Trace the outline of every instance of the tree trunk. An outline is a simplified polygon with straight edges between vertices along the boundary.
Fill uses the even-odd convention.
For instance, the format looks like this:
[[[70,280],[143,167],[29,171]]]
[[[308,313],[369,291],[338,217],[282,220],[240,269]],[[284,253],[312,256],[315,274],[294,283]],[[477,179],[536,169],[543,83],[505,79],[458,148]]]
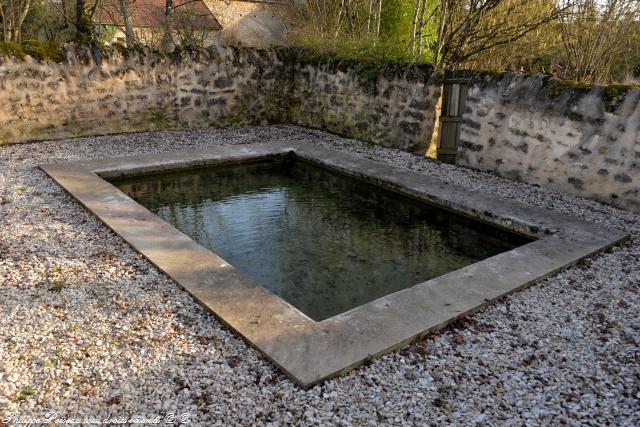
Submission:
[[[378,7],[377,16],[376,29],[374,41],[374,46],[375,46],[379,37],[380,32],[381,20],[382,0],[378,0]]]
[[[24,0],[16,2],[9,1],[0,6],[0,18],[2,21],[2,40],[7,41],[19,42],[21,38],[21,29],[32,4],[32,0]]]
[[[76,3],[76,41],[80,43],[88,43],[92,41],[90,25],[89,19],[86,13],[85,0],[77,0]]]
[[[129,3],[129,0],[119,0],[119,6],[121,14],[122,14],[125,31],[125,38],[127,47],[132,48],[136,43],[135,36],[133,28],[133,24],[131,11]]]
[[[418,29],[417,36],[419,37],[418,42],[418,47],[417,51],[419,56],[422,56],[423,52],[423,42],[424,38],[423,35],[425,24],[425,13],[427,8],[428,0],[422,0],[421,10],[420,11],[420,15],[418,19]]]
[[[417,26],[420,6],[421,2],[420,0],[416,0],[415,3],[413,17],[412,28],[412,32],[411,39],[409,45],[409,53],[413,56],[415,49],[417,30]]]
[[[370,31],[371,21],[373,10],[373,0],[369,0],[369,4],[367,20],[367,35],[370,36]]]
[[[448,10],[447,6],[448,0],[442,0],[440,3],[439,27],[437,41],[435,47],[433,57],[434,55],[433,61],[435,65],[437,70],[441,70],[444,68],[443,47],[445,43],[445,29],[447,17]]]
[[[173,30],[174,4],[173,0],[166,0],[165,5],[165,15],[164,32],[162,44],[162,48],[163,52],[167,53],[173,50],[174,46],[173,37]]]
[[[337,39],[340,33],[341,21],[345,4],[345,0],[342,0],[341,3],[337,18],[336,30],[335,33],[334,38]]]

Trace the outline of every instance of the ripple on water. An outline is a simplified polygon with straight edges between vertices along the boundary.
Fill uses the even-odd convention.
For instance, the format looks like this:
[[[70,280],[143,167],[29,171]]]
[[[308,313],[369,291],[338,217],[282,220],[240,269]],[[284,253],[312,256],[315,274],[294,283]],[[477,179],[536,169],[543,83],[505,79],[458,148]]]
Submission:
[[[210,249],[257,282],[274,292],[315,320],[322,320],[393,292],[406,288],[522,244],[527,240],[436,208],[430,207],[304,163],[294,162],[269,162],[231,166],[113,181],[119,188],[202,245]]]

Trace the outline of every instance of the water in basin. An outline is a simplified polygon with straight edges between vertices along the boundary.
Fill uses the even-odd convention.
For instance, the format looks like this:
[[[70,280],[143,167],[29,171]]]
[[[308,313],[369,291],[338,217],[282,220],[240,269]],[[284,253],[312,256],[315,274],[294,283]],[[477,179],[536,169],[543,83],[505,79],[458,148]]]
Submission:
[[[226,166],[116,180],[111,182],[147,208],[205,247],[211,250],[256,282],[269,289],[313,319],[320,321],[396,291],[404,289],[526,243],[528,239],[474,220],[413,200],[299,160],[289,159]]]

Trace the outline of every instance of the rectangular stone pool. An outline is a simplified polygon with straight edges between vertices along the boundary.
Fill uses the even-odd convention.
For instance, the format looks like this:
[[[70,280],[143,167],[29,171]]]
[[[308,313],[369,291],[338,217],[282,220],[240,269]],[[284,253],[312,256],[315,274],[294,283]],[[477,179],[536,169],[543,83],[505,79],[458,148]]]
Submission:
[[[211,250],[240,271],[285,300],[314,320],[320,321],[379,298],[530,242],[529,238],[378,188],[303,161],[288,158],[277,160],[128,178],[110,181],[119,189],[203,246]]]
[[[628,238],[627,234],[558,213],[457,186],[427,175],[312,144],[297,142],[208,147],[203,149],[41,165],[41,169],[112,230],[191,295],[221,321],[257,349],[299,385],[305,388],[349,370],[477,311],[498,298],[531,285],[580,260]]]

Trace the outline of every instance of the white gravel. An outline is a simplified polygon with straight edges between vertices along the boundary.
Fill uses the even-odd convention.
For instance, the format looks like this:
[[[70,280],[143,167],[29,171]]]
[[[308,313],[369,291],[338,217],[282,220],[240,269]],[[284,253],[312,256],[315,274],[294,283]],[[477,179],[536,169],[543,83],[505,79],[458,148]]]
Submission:
[[[0,146],[0,415],[41,418],[49,411],[59,412],[58,419],[105,419],[161,416],[187,413],[191,422],[199,425],[240,424],[408,425],[412,424],[551,425],[640,425],[640,239],[640,216],[587,200],[394,151],[292,126],[271,126],[179,132],[146,133]],[[37,163],[165,151],[209,145],[261,142],[273,140],[309,140],[432,175],[470,189],[494,193],[632,232],[632,241],[564,271],[530,289],[511,296],[439,334],[381,358],[347,375],[302,392],[243,342],[75,202],[36,167]]]

